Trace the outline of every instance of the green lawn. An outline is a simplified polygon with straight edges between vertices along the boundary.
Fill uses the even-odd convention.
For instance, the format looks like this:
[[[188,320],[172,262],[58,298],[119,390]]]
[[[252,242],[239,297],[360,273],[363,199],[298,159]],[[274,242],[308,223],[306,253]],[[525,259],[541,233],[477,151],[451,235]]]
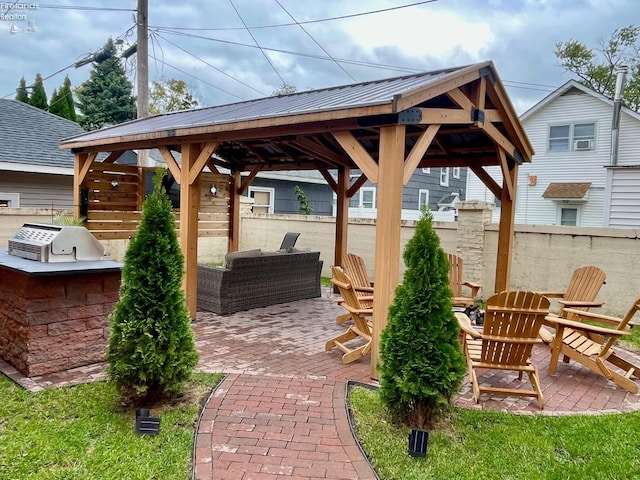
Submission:
[[[135,410],[123,410],[111,385],[106,382],[97,382],[71,387],[53,389],[35,393],[29,393],[0,374],[0,479],[114,479],[190,479],[191,460],[194,436],[194,428],[200,409],[200,404],[220,380],[222,375],[197,374],[188,386],[185,397],[170,405],[152,406],[151,415],[161,417],[160,435],[137,435],[134,431]]]
[[[542,415],[527,416],[454,408],[448,419],[436,430],[431,432],[427,458],[414,458],[407,455],[408,429],[391,424],[375,391],[355,386],[350,392],[350,405],[354,413],[358,437],[381,480],[456,479],[563,479],[640,479],[640,413],[551,417]]]

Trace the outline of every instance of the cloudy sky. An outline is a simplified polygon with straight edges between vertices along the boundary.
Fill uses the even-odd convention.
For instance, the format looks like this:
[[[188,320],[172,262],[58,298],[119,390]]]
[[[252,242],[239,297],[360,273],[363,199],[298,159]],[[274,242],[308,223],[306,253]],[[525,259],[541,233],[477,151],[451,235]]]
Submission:
[[[492,60],[519,114],[572,77],[560,67],[554,54],[555,42],[575,39],[595,48],[617,28],[640,21],[640,1],[632,0],[371,0],[149,0],[150,44],[149,73],[151,79],[181,78],[188,83],[202,106],[231,103],[270,95],[284,83],[302,90],[328,87]],[[91,63],[75,69],[73,65],[101,48],[108,37],[122,39],[124,48],[136,41],[135,17],[137,0],[55,0],[53,4],[20,2],[0,3],[0,97],[13,98],[21,76],[30,84],[38,71],[44,78],[48,97],[68,74],[74,87],[89,78]],[[125,65],[135,86],[135,55]]]

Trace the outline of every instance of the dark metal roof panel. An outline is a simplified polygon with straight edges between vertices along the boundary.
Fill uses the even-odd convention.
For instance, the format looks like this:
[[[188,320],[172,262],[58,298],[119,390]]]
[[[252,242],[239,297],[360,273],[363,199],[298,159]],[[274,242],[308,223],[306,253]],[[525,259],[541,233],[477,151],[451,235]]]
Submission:
[[[262,118],[270,118],[384,104],[391,102],[395,96],[427,85],[465,67],[458,67],[452,69],[415,74],[407,76],[302,92],[288,95],[276,96],[236,103],[165,114],[133,121],[74,137],[74,141],[88,141],[119,136],[133,135],[165,130],[187,128],[252,120]]]

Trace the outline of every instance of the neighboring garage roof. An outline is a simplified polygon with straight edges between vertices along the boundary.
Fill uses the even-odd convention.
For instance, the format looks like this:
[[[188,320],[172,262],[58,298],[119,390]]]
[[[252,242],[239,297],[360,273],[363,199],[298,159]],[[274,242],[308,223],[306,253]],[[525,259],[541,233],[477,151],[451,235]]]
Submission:
[[[588,192],[591,185],[589,181],[584,183],[550,183],[549,185],[542,195],[543,198],[556,199],[583,199]]]
[[[74,157],[71,152],[58,149],[60,140],[67,137],[85,132],[78,124],[22,102],[8,99],[0,99],[0,170],[23,171],[45,173],[73,174]]]

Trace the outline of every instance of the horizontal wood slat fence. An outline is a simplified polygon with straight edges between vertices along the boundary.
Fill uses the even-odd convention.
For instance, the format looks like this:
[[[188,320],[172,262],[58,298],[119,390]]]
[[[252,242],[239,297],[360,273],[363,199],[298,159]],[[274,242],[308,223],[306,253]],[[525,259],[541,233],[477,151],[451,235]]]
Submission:
[[[141,216],[141,209],[145,195],[145,170],[136,166],[96,163],[91,168],[83,185],[86,189],[86,226],[98,239],[105,240],[127,239],[135,235]],[[203,172],[200,176],[201,193],[198,221],[198,237],[227,237],[229,232],[230,176],[226,175]],[[175,209],[176,228],[179,232],[180,211]]]

